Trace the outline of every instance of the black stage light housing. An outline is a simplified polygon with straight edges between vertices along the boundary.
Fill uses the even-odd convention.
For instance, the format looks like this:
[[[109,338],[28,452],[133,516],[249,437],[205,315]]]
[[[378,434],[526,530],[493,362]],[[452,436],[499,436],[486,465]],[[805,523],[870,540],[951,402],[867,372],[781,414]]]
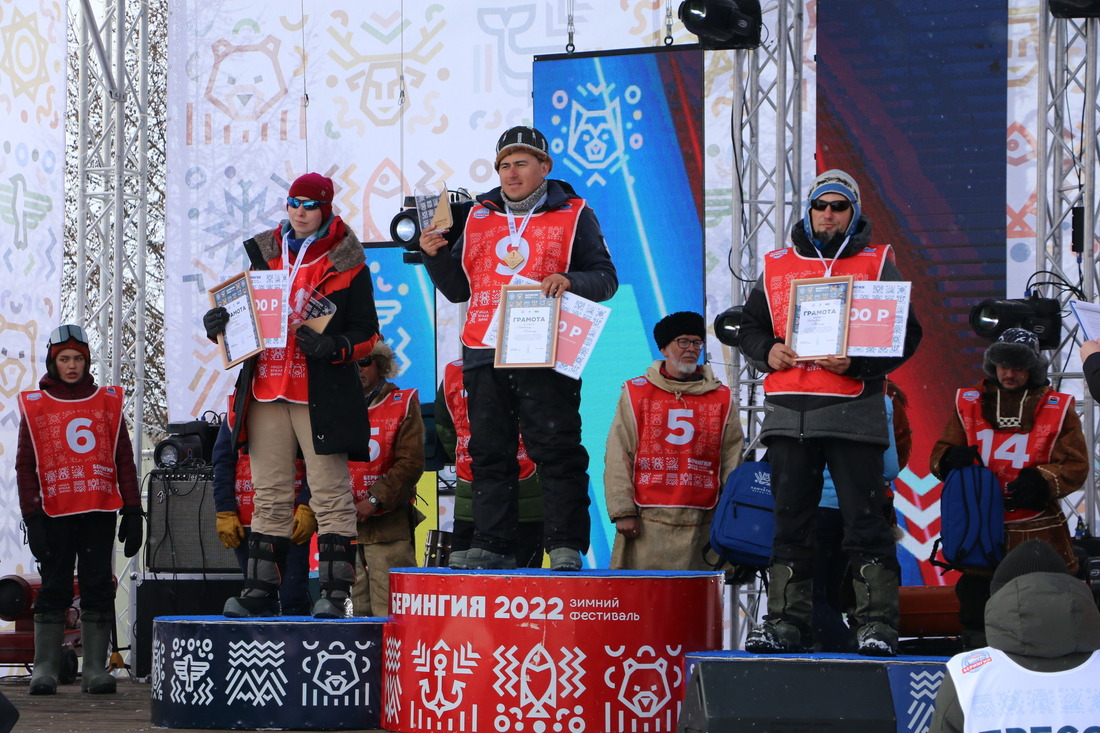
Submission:
[[[715,318],[713,325],[716,338],[725,345],[738,348],[740,341],[740,329],[743,319],[744,306],[738,305],[725,310]]]
[[[711,50],[734,49],[753,49],[761,46],[762,13],[759,0],[684,0],[679,7],[678,16],[688,30],[697,36],[703,48]]]
[[[1100,0],[1049,0],[1049,9],[1053,17],[1062,19],[1079,18],[1089,18],[1100,17]]]
[[[421,230],[413,196],[405,196],[401,210],[390,222],[390,233],[391,239],[409,251],[419,251],[419,239]]]
[[[212,451],[219,427],[204,420],[194,420],[186,422],[169,423],[167,430],[169,436],[162,440],[155,446],[153,456],[155,464],[158,468],[165,468],[188,465],[212,465]]]
[[[391,240],[404,248],[403,261],[408,264],[416,264],[422,262],[419,240],[421,232],[421,227],[414,196],[406,196],[403,201],[402,210],[392,218],[390,225]],[[463,222],[473,203],[473,198],[465,188],[446,191],[452,214],[452,218],[455,223],[445,235],[448,244],[454,244],[463,229],[458,222]]]
[[[1003,332],[1010,328],[1023,328],[1031,331],[1038,336],[1040,349],[1057,349],[1061,339],[1061,306],[1058,300],[1033,296],[1025,299],[986,299],[972,309],[969,316],[969,322],[976,335],[988,341],[996,341]]]

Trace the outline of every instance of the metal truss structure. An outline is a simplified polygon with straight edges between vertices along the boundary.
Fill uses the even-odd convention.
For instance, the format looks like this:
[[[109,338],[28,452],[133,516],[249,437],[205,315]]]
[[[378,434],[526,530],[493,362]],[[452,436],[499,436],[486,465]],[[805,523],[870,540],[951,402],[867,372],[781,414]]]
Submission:
[[[1097,109],[1097,43],[1100,23],[1098,19],[1056,19],[1043,10],[1040,19],[1040,37],[1048,42],[1039,44],[1039,113],[1045,125],[1036,145],[1037,164],[1035,272],[1050,274],[1048,297],[1058,298],[1064,306],[1072,296],[1095,303],[1100,262],[1096,244],[1096,224],[1100,209],[1097,193],[1098,144]],[[1096,444],[1097,404],[1084,385],[1081,371],[1068,371],[1082,338],[1075,327],[1066,329],[1058,349],[1051,355],[1051,376],[1059,390],[1081,395],[1080,407],[1086,440],[1093,452],[1093,468],[1080,501],[1063,503],[1095,533],[1097,529],[1096,467],[1100,464],[1100,453]],[[1073,235],[1082,244],[1080,253],[1073,248]]]
[[[108,5],[103,24],[97,22],[90,0],[82,0],[79,18],[79,52],[78,95],[79,135],[75,143],[76,173],[74,182],[77,214],[75,272],[75,319],[88,331],[93,362],[98,365],[100,383],[132,385],[125,396],[124,415],[134,431],[135,455],[142,456],[144,427],[142,408],[145,392],[147,181],[148,45],[146,3],[118,0]]]
[[[135,456],[140,460],[143,453],[145,389],[147,198],[148,27],[146,3],[120,0],[108,4],[103,24],[97,22],[90,0],[83,0],[77,23],[79,48],[78,95],[79,134],[69,151],[70,164],[75,156],[75,180],[66,181],[75,195],[76,226],[75,261],[66,265],[76,269],[67,281],[75,291],[75,312],[65,313],[88,331],[92,361],[98,366],[100,384],[133,385],[125,394],[124,417],[133,429]],[[137,612],[132,583],[136,573],[119,573],[120,596],[128,599],[118,623],[119,646],[125,648]],[[128,564],[140,564],[141,553]]]
[[[731,128],[733,137],[735,186],[732,210],[733,230],[729,263],[733,276],[732,290],[734,303],[744,303],[759,273],[759,254],[785,246],[787,234],[798,217],[802,170],[803,0],[779,0],[763,9],[764,24],[774,40],[753,50],[737,51]],[[723,346],[724,360],[729,366],[728,383],[736,385],[742,411],[746,416],[745,432],[750,445],[755,445],[763,419],[762,378],[734,347]],[[729,641],[732,648],[742,648],[746,629],[759,618],[763,593],[759,582],[734,586]]]

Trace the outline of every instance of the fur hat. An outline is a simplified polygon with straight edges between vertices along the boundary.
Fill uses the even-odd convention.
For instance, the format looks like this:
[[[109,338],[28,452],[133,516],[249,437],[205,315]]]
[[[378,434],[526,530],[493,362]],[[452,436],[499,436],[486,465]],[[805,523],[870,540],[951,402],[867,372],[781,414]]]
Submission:
[[[1030,573],[1037,572],[1069,573],[1068,566],[1056,550],[1047,542],[1037,539],[1031,539],[1022,543],[1009,552],[995,570],[990,586],[991,594],[996,592],[1009,582],[1017,577]]]
[[[703,316],[694,312],[684,311],[671,314],[664,317],[654,326],[653,335],[659,350],[663,349],[676,338],[682,335],[695,335],[706,341],[706,328]]]
[[[500,162],[507,155],[524,150],[531,153],[541,161],[549,163],[552,170],[553,161],[549,154],[549,149],[547,141],[543,134],[533,127],[521,126],[516,126],[505,131],[498,140],[496,147],[496,155],[494,163],[494,170],[499,169]]]
[[[1040,350],[1038,337],[1031,331],[1021,328],[1010,328],[1003,331],[998,340],[986,349],[983,360],[983,370],[990,379],[996,380],[996,366],[1018,369],[1025,369],[1029,371],[1028,388],[1046,385],[1048,360]]]
[[[810,203],[826,193],[837,193],[842,195],[852,203],[852,219],[844,236],[850,236],[856,231],[861,215],[861,200],[859,186],[849,174],[839,169],[831,169],[820,174],[814,181],[809,190],[804,216],[804,226],[807,236],[813,239],[813,234]]]
[[[297,178],[292,184],[288,192],[288,197],[305,197],[309,199],[325,202],[320,208],[322,215],[322,221],[327,221],[332,215],[332,203],[334,196],[334,187],[331,179],[316,173],[307,173]]]
[[[397,366],[393,352],[390,346],[383,340],[379,339],[373,347],[370,355],[377,366],[379,377],[387,380],[391,379],[397,375]]]
[[[55,378],[59,378],[55,365],[55,361],[60,352],[66,349],[74,349],[83,355],[86,361],[85,375],[91,366],[90,351],[88,340],[83,328],[74,324],[65,324],[54,329],[50,334],[47,344],[46,366],[48,374]]]

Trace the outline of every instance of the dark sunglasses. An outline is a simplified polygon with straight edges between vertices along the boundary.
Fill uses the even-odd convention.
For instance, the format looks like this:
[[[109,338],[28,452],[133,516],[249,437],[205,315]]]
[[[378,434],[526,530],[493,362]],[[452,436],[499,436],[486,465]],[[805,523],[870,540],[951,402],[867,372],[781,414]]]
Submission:
[[[301,200],[294,197],[288,197],[286,202],[288,207],[295,209],[302,207],[309,211],[315,210],[330,202],[317,200]]]
[[[816,211],[823,211],[827,208],[831,208],[833,212],[844,212],[851,208],[851,202],[846,200],[841,200],[827,201],[819,199],[810,200],[810,207]]]
[[[369,355],[361,359],[356,363],[360,367],[368,367],[373,363],[374,359],[373,355]]]

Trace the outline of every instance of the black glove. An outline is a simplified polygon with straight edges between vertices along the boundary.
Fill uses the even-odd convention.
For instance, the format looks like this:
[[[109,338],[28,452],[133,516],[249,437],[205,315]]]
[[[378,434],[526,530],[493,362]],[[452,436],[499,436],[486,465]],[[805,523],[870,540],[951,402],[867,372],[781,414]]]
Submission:
[[[335,360],[336,356],[336,340],[331,336],[319,333],[308,326],[302,325],[296,330],[296,339],[298,347],[306,356],[318,359]]]
[[[1051,496],[1050,489],[1043,475],[1035,467],[1029,467],[1021,470],[1016,478],[1008,483],[1006,487],[1008,498],[1015,509],[1039,511],[1046,508]]]
[[[46,524],[47,517],[42,511],[34,514],[24,517],[24,524],[26,529],[27,541],[33,556],[40,562],[52,556],[49,534]]]
[[[207,338],[216,343],[218,335],[225,332],[229,317],[227,310],[223,307],[216,307],[207,311],[203,317],[203,323],[206,333]]]
[[[977,446],[950,446],[941,458],[940,463],[941,470],[945,473],[975,464],[981,465],[982,461]]]
[[[119,542],[124,542],[124,555],[128,558],[133,557],[141,549],[143,538],[143,516],[140,510],[136,508],[129,511],[125,507],[121,513],[118,535]]]

